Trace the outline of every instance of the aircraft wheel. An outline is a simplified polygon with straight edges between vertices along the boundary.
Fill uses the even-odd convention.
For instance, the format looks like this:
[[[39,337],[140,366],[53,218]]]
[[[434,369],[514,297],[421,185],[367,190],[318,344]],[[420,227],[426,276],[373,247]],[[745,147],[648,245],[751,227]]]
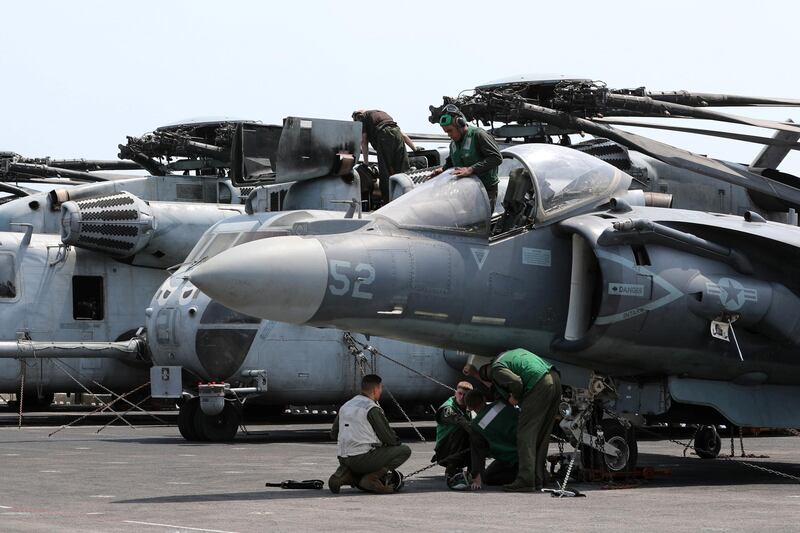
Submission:
[[[705,459],[713,459],[719,456],[721,448],[721,438],[714,426],[702,426],[696,433],[694,441],[694,449],[698,457]]]
[[[225,406],[222,412],[213,416],[209,416],[202,412],[202,409],[198,409],[195,414],[194,423],[195,430],[202,439],[214,442],[228,442],[233,440],[238,430],[241,420],[241,415],[238,408],[231,402],[226,401]]]
[[[618,448],[622,453],[618,456],[604,454],[586,446],[582,447],[582,464],[585,468],[604,469],[615,472],[623,471],[628,472],[635,468],[638,460],[638,446],[633,427],[627,428],[617,420],[609,418],[602,420],[600,425],[603,431],[605,442]]]
[[[604,455],[604,462],[607,468],[612,471],[632,471],[636,466],[638,459],[638,444],[636,440],[635,432],[632,426],[627,428],[616,419],[604,419],[601,424],[606,442],[612,444],[622,451],[621,456]]]
[[[196,413],[199,411],[199,398],[195,397],[196,398],[191,398],[182,403],[179,409],[178,420],[178,427],[181,435],[188,441],[197,441],[201,439],[196,431],[194,422]]]

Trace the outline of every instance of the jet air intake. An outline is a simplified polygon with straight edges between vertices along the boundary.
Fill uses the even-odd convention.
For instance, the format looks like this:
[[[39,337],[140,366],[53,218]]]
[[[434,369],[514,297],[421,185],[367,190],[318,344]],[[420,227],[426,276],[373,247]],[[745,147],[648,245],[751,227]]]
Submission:
[[[65,244],[101,252],[118,257],[129,257],[144,249],[151,240],[156,224],[151,208],[147,203],[130,193],[122,192],[117,194],[84,200],[66,202],[62,204],[61,238]]]

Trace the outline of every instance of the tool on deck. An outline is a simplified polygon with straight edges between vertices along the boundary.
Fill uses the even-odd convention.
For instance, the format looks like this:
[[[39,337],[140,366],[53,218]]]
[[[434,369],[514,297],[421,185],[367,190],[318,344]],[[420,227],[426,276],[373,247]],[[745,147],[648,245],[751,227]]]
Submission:
[[[325,483],[321,480],[305,480],[301,481],[291,480],[286,480],[278,483],[272,483],[268,482],[264,484],[267,487],[275,487],[285,489],[310,489],[321,490]]]

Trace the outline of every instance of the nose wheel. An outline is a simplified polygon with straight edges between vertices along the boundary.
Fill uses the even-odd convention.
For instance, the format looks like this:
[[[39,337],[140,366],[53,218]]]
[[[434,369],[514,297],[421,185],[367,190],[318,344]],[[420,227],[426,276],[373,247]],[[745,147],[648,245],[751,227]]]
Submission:
[[[196,414],[200,409],[200,403],[199,398],[194,397],[185,401],[179,406],[178,423],[179,432],[185,440],[192,442],[201,440],[199,435],[195,428],[194,420]]]
[[[596,445],[604,451],[588,446],[582,446],[581,458],[584,468],[595,469],[603,469],[613,472],[629,472],[635,469],[638,459],[638,445],[633,427],[626,427],[616,419],[608,418],[602,420],[599,425],[602,432],[602,441],[599,432]],[[606,448],[617,451],[614,453],[606,453]]]
[[[215,415],[207,415],[201,409],[197,409],[194,416],[194,429],[202,441],[203,440],[214,442],[228,442],[234,439],[242,419],[240,411],[232,401],[226,401],[225,406],[221,412]]]

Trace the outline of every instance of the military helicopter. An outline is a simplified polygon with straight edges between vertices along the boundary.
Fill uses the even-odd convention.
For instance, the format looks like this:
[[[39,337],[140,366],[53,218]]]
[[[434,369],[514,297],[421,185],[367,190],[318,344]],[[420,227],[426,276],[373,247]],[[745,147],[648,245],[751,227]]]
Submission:
[[[798,106],[800,101],[793,99],[753,97],[683,91],[652,91],[642,87],[631,89],[610,89],[602,82],[573,76],[541,75],[537,76],[516,76],[480,85],[456,98],[444,97],[442,106],[430,106],[430,121],[437,124],[443,108],[449,104],[457,105],[468,119],[490,126],[490,131],[500,139],[563,144],[599,157],[632,176],[632,188],[661,195],[657,201],[660,206],[738,214],[751,210],[759,211],[768,220],[797,224],[796,214],[797,202],[789,200],[784,191],[772,190],[770,181],[763,181],[762,176],[789,186],[798,179],[777,169],[789,152],[799,148],[800,129],[790,121],[783,123],[727,114],[709,108],[733,106]],[[717,163],[714,176],[700,169],[710,163],[707,159],[697,162],[695,155],[608,125],[630,126],[674,131],[759,144],[764,146],[749,164],[733,164],[733,168],[747,169],[748,176],[738,175],[737,171]],[[776,130],[773,138],[673,124],[681,119],[690,120],[703,119],[732,124],[772,128]],[[674,119],[672,124],[643,122],[646,117]],[[596,138],[574,144],[575,134],[590,134]],[[722,180],[716,178],[721,173],[727,177]]]
[[[442,399],[445,389],[422,375],[451,384],[458,380],[467,355],[462,353],[377,338],[369,339],[370,345],[391,351],[396,359],[389,362],[356,348],[357,338],[341,331],[324,331],[258,319],[237,313],[212,300],[186,280],[185,271],[227,249],[251,241],[290,233],[293,223],[335,219],[346,225],[376,204],[373,191],[359,180],[372,181],[371,169],[352,167],[353,178],[344,189],[340,180],[316,180],[317,173],[341,171],[340,150],[331,169],[331,154],[319,156],[319,147],[330,139],[358,139],[361,133],[350,123],[306,119],[286,121],[283,134],[307,121],[315,129],[314,138],[293,142],[297,145],[317,147],[310,157],[296,158],[283,164],[247,164],[234,183],[243,187],[252,179],[264,179],[279,183],[285,180],[287,171],[293,180],[308,175],[308,170],[299,166],[318,165],[310,180],[292,182],[290,190],[277,199],[269,187],[255,187],[246,203],[247,215],[230,218],[215,225],[202,237],[184,262],[156,292],[147,310],[147,340],[153,363],[151,383],[154,397],[181,399],[178,429],[187,440],[229,441],[235,437],[241,421],[243,403],[257,406],[260,412],[280,411],[291,402],[323,404],[343,402],[357,390],[358,379],[363,371],[380,372],[391,385],[392,397],[398,402],[420,406]],[[421,169],[393,184],[396,196],[413,188],[430,174],[428,163],[441,161],[438,150],[414,151],[414,164]],[[239,134],[244,146],[259,147],[260,156],[252,152],[241,160],[258,161],[270,160],[269,129],[251,124]],[[293,206],[316,205],[312,199],[302,199],[309,194],[346,207],[348,211],[288,210]],[[408,370],[410,364],[423,372],[417,373]],[[288,211],[272,211],[276,204]],[[424,140],[440,141],[433,136]],[[308,136],[303,130],[293,132]]]
[[[228,218],[209,229],[184,262],[156,292],[146,311],[147,342],[153,363],[152,382],[155,397],[180,399],[179,430],[187,440],[228,441],[234,439],[242,419],[242,405],[255,406],[259,412],[282,412],[284,407],[291,404],[312,405],[340,404],[357,392],[362,374],[378,372],[382,375],[393,400],[405,406],[425,406],[442,400],[448,391],[427,376],[451,386],[463,377],[460,372],[467,360],[467,354],[374,337],[369,340],[337,330],[324,330],[259,319],[232,310],[211,299],[187,280],[185,273],[194,266],[226,250],[247,242],[290,234],[294,223],[313,224],[320,220],[336,220],[340,225],[351,223],[344,212],[303,210],[287,212],[264,212]],[[391,353],[392,362],[364,349],[362,344],[369,344],[383,353]]]
[[[0,292],[0,346],[0,392],[15,393],[28,409],[50,405],[54,392],[104,392],[103,386],[121,393],[147,381],[149,363],[143,341],[137,340],[143,321],[142,313],[155,289],[168,275],[166,268],[182,261],[206,229],[226,217],[244,212],[244,206],[169,202],[145,202],[131,193],[120,193],[64,202],[56,213],[48,212],[39,218],[39,227],[46,227],[57,212],[62,233],[34,232],[34,219],[43,208],[27,206],[32,216],[24,219],[13,201],[0,206],[0,217],[6,207],[17,210],[8,226],[25,232],[0,231],[0,257],[3,288]]]
[[[509,147],[502,154],[516,164],[504,199],[505,213],[492,218],[484,189],[475,178],[454,179],[447,171],[349,227],[327,221],[295,225],[292,235],[248,243],[210,259],[187,272],[191,282],[224,305],[248,315],[306,325],[338,328],[490,356],[509,348],[524,347],[556,362],[569,386],[562,409],[562,429],[578,445],[595,450],[612,470],[630,469],[636,462],[636,439],[628,426],[652,419],[686,421],[687,415],[708,423],[722,418],[738,426],[797,427],[800,417],[784,406],[800,399],[800,369],[792,357],[800,340],[800,250],[800,228],[768,221],[752,210],[738,216],[647,206],[643,191],[629,191],[632,177],[598,158],[559,145],[543,143]],[[560,127],[591,131],[669,162],[771,198],[777,205],[796,205],[800,195],[794,178],[765,176],[744,166],[702,157],[569,113],[518,101],[516,97],[502,100],[508,109]],[[712,430],[695,438],[698,451],[713,457],[719,450],[719,436]],[[768,123],[781,131],[796,126]]]
[[[129,138],[127,145],[120,146],[121,155],[136,161],[136,168],[146,167],[156,173],[145,176],[97,174],[96,170],[131,170],[131,160],[117,162],[28,158],[6,152],[2,169],[10,197],[0,208],[0,244],[4,288],[0,301],[2,351],[0,365],[0,392],[15,394],[24,408],[40,408],[49,404],[55,392],[105,392],[107,387],[119,393],[146,383],[150,364],[143,335],[139,331],[145,322],[143,312],[159,285],[168,277],[167,268],[180,264],[207,228],[222,219],[245,212],[245,201],[259,181],[251,180],[245,188],[231,185],[231,160],[251,154],[241,141],[247,126],[269,130],[273,153],[279,145],[285,150],[280,156],[291,161],[295,156],[287,146],[298,145],[291,138],[287,143],[282,126],[265,126],[252,121],[197,121],[187,124],[167,126],[141,138]],[[360,194],[355,183],[334,176],[327,186],[334,191],[323,195],[326,185],[292,187],[289,182],[264,187],[254,199],[267,201],[263,209],[279,209],[282,203],[343,210],[349,207],[331,201],[332,196],[349,199]],[[324,175],[347,151],[339,142],[327,157]],[[328,122],[315,121],[315,136]],[[32,191],[33,186],[57,187],[49,191]],[[325,144],[315,144],[317,153],[327,150]],[[316,177],[307,164],[305,178]],[[350,132],[354,126],[348,121],[342,125]]]

